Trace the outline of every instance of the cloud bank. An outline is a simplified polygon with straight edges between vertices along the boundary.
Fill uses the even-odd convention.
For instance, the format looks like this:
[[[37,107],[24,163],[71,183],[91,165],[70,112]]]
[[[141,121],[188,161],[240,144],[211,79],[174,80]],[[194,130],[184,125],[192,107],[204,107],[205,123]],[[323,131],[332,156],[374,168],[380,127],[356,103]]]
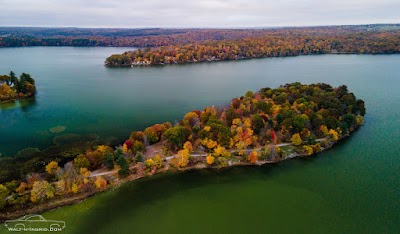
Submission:
[[[387,23],[400,23],[400,0],[337,0],[333,1],[317,0],[248,0],[244,1],[234,0],[203,0],[199,1],[181,0],[121,0],[117,1],[103,0],[41,0],[37,1],[25,0],[0,0],[0,8],[2,12],[0,19],[0,26],[49,26],[56,27],[60,26],[67,27],[71,26],[76,27],[171,27],[260,27],[283,26],[331,25],[352,24]]]

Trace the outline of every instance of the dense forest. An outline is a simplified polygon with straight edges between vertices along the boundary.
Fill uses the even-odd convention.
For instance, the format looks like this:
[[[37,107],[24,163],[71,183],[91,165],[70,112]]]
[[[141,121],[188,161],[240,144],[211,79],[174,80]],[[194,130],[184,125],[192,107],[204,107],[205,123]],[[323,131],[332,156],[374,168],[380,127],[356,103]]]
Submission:
[[[36,92],[35,81],[31,76],[31,75],[26,73],[22,73],[19,78],[17,77],[16,77],[15,73],[11,71],[9,75],[0,75],[0,101],[3,101],[16,99],[33,96]]]
[[[298,83],[292,83],[275,89],[265,88],[256,93],[249,91],[242,97],[232,99],[228,108],[208,107],[201,111],[195,110],[187,113],[177,125],[173,126],[169,123],[159,124],[146,128],[143,132],[133,132],[123,146],[123,152],[134,155],[145,149],[147,145],[152,145],[161,141],[165,152],[179,152],[185,148],[185,144],[190,144],[191,151],[211,153],[215,156],[221,156],[215,151],[238,150],[239,155],[245,155],[245,149],[253,149],[268,146],[272,143],[292,142],[296,145],[317,145],[316,139],[328,137],[336,141],[362,124],[365,111],[364,101],[357,99],[353,93],[349,92],[346,86],[334,88],[326,84],[305,85]]]
[[[304,55],[317,54],[340,53],[375,54],[388,54],[400,52],[400,30],[384,31],[360,31],[325,29],[284,29],[280,30],[265,31],[260,35],[247,37],[233,40],[216,40],[192,43],[181,45],[173,45],[140,49],[138,50],[112,55],[106,59],[106,65],[113,66],[150,65],[156,64],[189,63],[207,61],[234,60],[250,58],[255,58]]]
[[[247,38],[257,38],[271,36],[277,36],[284,37],[292,34],[306,37],[323,36],[334,36],[358,33],[369,33],[373,32],[378,33],[384,32],[392,34],[396,31],[400,30],[400,25],[394,24],[383,24],[381,25],[335,26],[305,27],[295,27],[252,29],[162,29],[158,28],[140,29],[74,28],[37,28],[15,27],[0,27],[0,47],[39,46],[102,46],[147,47],[156,47],[174,45],[182,45],[205,42],[206,41],[235,40]]]
[[[106,145],[96,144],[93,140],[76,137],[59,137],[55,139],[56,145],[42,151],[38,149],[26,149],[13,158],[3,158],[0,162],[1,181],[0,188],[0,209],[14,209],[41,204],[56,198],[74,196],[78,194],[89,194],[106,189],[110,185],[117,182],[116,177],[92,174],[96,170],[115,172],[121,179],[129,176],[134,179],[153,174],[159,171],[193,168],[197,165],[214,168],[226,167],[230,165],[246,165],[267,162],[278,162],[292,155],[312,155],[332,146],[336,142],[362,125],[365,112],[364,101],[358,99],[344,85],[336,88],[326,84],[316,84],[306,85],[299,83],[292,83],[274,89],[264,88],[257,92],[248,91],[244,96],[232,99],[229,106],[219,108],[214,106],[188,112],[175,126],[168,122],[151,126],[142,131],[133,131],[123,145],[113,148]],[[278,144],[286,142],[285,146],[280,147]]]

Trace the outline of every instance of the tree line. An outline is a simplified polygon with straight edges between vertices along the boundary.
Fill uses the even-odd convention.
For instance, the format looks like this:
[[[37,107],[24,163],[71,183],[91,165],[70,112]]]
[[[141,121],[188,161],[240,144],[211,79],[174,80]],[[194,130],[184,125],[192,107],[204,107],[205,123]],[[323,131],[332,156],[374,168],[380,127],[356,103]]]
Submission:
[[[306,27],[270,28],[266,29],[161,29],[157,28],[143,29],[106,29],[64,28],[20,28],[0,27],[0,47],[39,46],[113,46],[136,47],[156,47],[174,45],[182,45],[206,42],[206,41],[235,40],[247,38],[257,38],[269,36],[288,36],[295,34],[312,37],[317,36],[329,36],[349,34],[370,33],[372,32],[377,33],[385,32],[394,35],[400,30],[400,26],[396,24],[382,24],[380,25],[334,26]]]

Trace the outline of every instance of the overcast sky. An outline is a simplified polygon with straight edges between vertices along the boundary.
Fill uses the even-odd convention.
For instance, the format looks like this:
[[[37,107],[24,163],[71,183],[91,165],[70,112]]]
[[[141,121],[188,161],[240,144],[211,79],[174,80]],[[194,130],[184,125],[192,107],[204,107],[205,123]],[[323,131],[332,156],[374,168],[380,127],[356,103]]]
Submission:
[[[53,26],[94,27],[221,27],[259,27],[282,26],[325,25],[356,24],[383,23],[400,23],[400,0],[333,0],[329,1],[323,0],[140,0],[18,0],[0,0],[0,26]]]

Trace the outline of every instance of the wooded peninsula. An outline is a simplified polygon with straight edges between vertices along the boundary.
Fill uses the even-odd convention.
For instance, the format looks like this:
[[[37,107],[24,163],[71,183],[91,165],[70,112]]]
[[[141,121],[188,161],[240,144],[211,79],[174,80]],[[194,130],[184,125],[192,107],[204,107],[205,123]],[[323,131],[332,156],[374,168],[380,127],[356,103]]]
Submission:
[[[35,82],[31,75],[26,73],[22,73],[19,78],[15,76],[15,74],[12,70],[9,75],[0,75],[0,102],[5,101],[15,100],[28,97],[34,96],[36,91]]]
[[[248,91],[245,95],[231,100],[228,107],[208,107],[203,110],[194,110],[189,112],[178,122],[174,125],[168,122],[151,126],[142,131],[134,131],[123,144],[114,148],[108,145],[99,144],[94,141],[90,144],[79,142],[73,148],[69,146],[59,147],[51,147],[42,151],[38,149],[21,152],[17,158],[1,159],[0,210],[0,221],[32,213],[37,213],[64,205],[77,202],[96,193],[118,186],[122,183],[158,173],[206,168],[218,169],[232,166],[249,165],[262,165],[268,163],[275,163],[298,156],[308,157],[331,147],[339,140],[348,136],[363,124],[363,117],[366,113],[364,101],[358,99],[343,85],[335,88],[327,84],[316,84],[306,85],[299,83],[292,83],[273,89],[264,87],[257,92]],[[71,142],[71,138],[56,140],[60,142]],[[6,181],[2,178],[14,178],[10,181]]]
[[[274,57],[306,55],[325,54],[391,54],[400,52],[400,29],[397,27],[384,27],[380,26],[370,27],[344,26],[342,27],[321,27],[299,28],[289,28],[258,30],[234,30],[223,32],[218,31],[217,35],[226,35],[206,40],[196,40],[189,36],[197,31],[184,34],[180,34],[175,37],[182,38],[192,38],[185,40],[177,40],[183,43],[165,42],[161,42],[162,46],[149,46],[133,51],[128,51],[122,54],[116,54],[112,55],[106,59],[105,65],[112,67],[175,64],[191,63],[213,61],[238,60],[244,59]]]

